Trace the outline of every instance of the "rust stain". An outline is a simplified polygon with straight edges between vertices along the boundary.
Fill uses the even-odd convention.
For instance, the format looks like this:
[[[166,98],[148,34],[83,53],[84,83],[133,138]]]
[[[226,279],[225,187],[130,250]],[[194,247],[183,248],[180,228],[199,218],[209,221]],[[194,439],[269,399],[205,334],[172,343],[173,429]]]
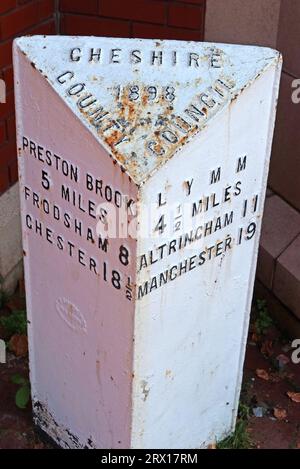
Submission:
[[[114,130],[109,136],[105,137],[105,141],[108,145],[113,146],[122,138],[122,133],[120,131]]]
[[[216,106],[212,109],[202,105],[198,110],[203,114],[197,120],[183,114],[177,114],[174,105],[175,101],[168,99],[168,95],[161,90],[157,91],[153,100],[149,90],[149,86],[139,81],[137,85],[128,84],[121,92],[114,96],[113,105],[102,111],[92,113],[88,105],[86,110],[78,106],[79,110],[110,149],[112,158],[117,160],[120,165],[122,172],[126,172],[130,180],[134,179],[137,185],[142,184],[152,172],[156,170],[166,161],[179,151],[185,144],[206,127],[208,120],[217,110]],[[137,145],[139,155],[131,151],[133,140]],[[234,97],[229,93],[227,97],[224,96],[223,103]],[[193,102],[201,101],[201,94],[195,96]],[[202,78],[198,78],[196,84],[201,84]],[[131,90],[133,86],[137,88],[137,92]],[[176,83],[171,84],[176,88]],[[91,79],[97,79],[94,75]]]
[[[145,107],[147,104],[147,95],[145,94],[143,94],[142,99],[142,103]]]

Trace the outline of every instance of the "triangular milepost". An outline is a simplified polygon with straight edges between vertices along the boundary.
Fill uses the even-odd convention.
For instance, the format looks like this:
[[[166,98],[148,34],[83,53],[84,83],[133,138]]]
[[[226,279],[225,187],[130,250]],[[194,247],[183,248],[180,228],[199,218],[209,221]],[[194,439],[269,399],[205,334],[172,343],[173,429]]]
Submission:
[[[266,48],[190,42],[89,37],[57,37],[36,36],[17,39],[14,45],[14,56],[19,168],[30,349],[32,396],[35,422],[53,439],[64,448],[199,448],[223,438],[233,430],[236,418],[272,137],[281,64],[280,53]]]

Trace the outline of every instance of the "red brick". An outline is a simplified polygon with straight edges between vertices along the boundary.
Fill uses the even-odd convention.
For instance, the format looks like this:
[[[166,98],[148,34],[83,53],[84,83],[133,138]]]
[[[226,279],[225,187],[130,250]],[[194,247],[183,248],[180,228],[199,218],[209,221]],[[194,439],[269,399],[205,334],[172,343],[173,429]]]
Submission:
[[[6,118],[9,115],[14,113],[14,98],[12,90],[11,92],[7,93],[6,98],[6,103],[1,103],[0,106],[0,119]]]
[[[6,39],[13,36],[18,34],[28,28],[35,25],[38,20],[38,7],[36,1],[35,3],[27,5],[14,11],[15,12],[0,17],[0,23],[1,39]]]
[[[133,23],[132,28],[132,37],[142,38],[165,39],[169,39],[170,37],[167,29],[165,26],[157,25],[153,25],[142,23]]]
[[[201,30],[192,30],[180,28],[173,28],[169,27],[167,28],[168,34],[170,39],[184,40],[191,41],[198,41],[203,40],[203,34]]]
[[[95,17],[87,16],[83,17],[75,15],[68,15],[68,14],[63,17],[61,25],[61,31],[63,34],[76,35],[93,35],[119,37],[128,37],[130,32],[130,26],[128,22],[119,21],[99,18]]]
[[[110,0],[100,0],[99,5],[99,13],[103,16],[127,19],[138,21],[143,21],[151,23],[155,23],[164,24],[166,19],[165,10],[165,4],[163,1],[159,2],[154,2],[150,0],[132,0],[128,1]]]
[[[14,140],[12,142],[8,142],[1,147],[0,150],[0,157],[1,167],[4,167],[11,163],[16,157],[16,144]]]
[[[17,158],[15,158],[15,160],[10,163],[8,167],[9,177],[9,181],[10,185],[14,184],[18,179],[18,171]]]
[[[5,121],[2,121],[0,124],[0,145],[1,145],[5,142],[6,138],[6,128]]]
[[[2,75],[6,85],[6,90],[7,92],[13,89],[14,84],[13,83],[13,68],[12,66],[3,70],[3,71]]]
[[[55,21],[51,19],[51,20],[46,22],[42,24],[40,24],[35,27],[30,29],[29,32],[30,34],[35,35],[52,35],[56,34],[56,28]]]
[[[199,41],[203,39],[201,31],[186,30],[181,28],[175,28],[164,26],[147,24],[143,23],[134,23],[132,27],[132,37],[142,38],[163,39],[169,39],[186,40]]]
[[[39,20],[44,20],[48,18],[55,13],[55,5],[54,0],[40,0],[38,7],[39,9]]]
[[[0,44],[0,69],[12,63],[12,41],[10,40],[11,41],[7,41],[4,43]]]
[[[98,0],[60,0],[60,11],[63,12],[76,13],[93,14],[97,14],[98,12]]]
[[[204,12],[203,8],[196,7],[191,5],[169,4],[168,9],[168,24],[172,26],[178,27],[182,27],[190,29],[202,29],[203,25],[204,17]]]
[[[0,7],[0,14],[7,12],[9,10],[13,9],[16,5],[16,0],[1,0]]]
[[[13,115],[7,118],[7,123],[6,128],[7,126],[7,137],[9,141],[14,141],[16,138],[16,127],[15,116]]]

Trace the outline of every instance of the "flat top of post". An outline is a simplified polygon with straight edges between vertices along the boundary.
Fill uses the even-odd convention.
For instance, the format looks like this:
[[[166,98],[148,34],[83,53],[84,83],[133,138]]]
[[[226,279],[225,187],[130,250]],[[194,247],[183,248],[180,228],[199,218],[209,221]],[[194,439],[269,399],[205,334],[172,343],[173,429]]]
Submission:
[[[43,76],[82,122],[137,184],[141,184],[155,171],[192,139],[196,138],[205,128],[209,120],[225,108],[272,64],[277,65],[282,59],[277,51],[263,47],[181,41],[93,37],[47,36],[27,36],[14,40],[15,60],[19,51],[26,57],[37,72]]]

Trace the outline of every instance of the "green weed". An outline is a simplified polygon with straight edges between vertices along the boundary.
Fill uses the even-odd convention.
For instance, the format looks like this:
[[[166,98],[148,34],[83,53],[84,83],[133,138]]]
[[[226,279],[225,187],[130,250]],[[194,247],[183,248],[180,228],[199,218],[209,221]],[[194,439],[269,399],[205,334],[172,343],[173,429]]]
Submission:
[[[10,315],[6,316],[0,317],[0,324],[4,327],[6,332],[10,335],[17,334],[27,334],[27,324],[26,311],[24,310],[14,310]]]
[[[235,430],[233,434],[227,437],[221,441],[217,443],[217,449],[249,449],[251,446],[251,440],[247,428],[248,419],[250,415],[250,410],[249,406],[244,403],[240,402],[239,406],[238,417]]]
[[[12,376],[11,381],[15,384],[19,385],[20,386],[16,393],[15,398],[15,402],[18,408],[22,409],[26,408],[29,402],[30,398],[30,384],[29,380],[25,378],[18,374],[16,374]]]
[[[257,313],[257,318],[255,322],[255,326],[257,333],[261,335],[266,333],[267,329],[271,326],[272,326],[273,322],[270,316],[269,315],[265,300],[257,300],[256,305]]]

